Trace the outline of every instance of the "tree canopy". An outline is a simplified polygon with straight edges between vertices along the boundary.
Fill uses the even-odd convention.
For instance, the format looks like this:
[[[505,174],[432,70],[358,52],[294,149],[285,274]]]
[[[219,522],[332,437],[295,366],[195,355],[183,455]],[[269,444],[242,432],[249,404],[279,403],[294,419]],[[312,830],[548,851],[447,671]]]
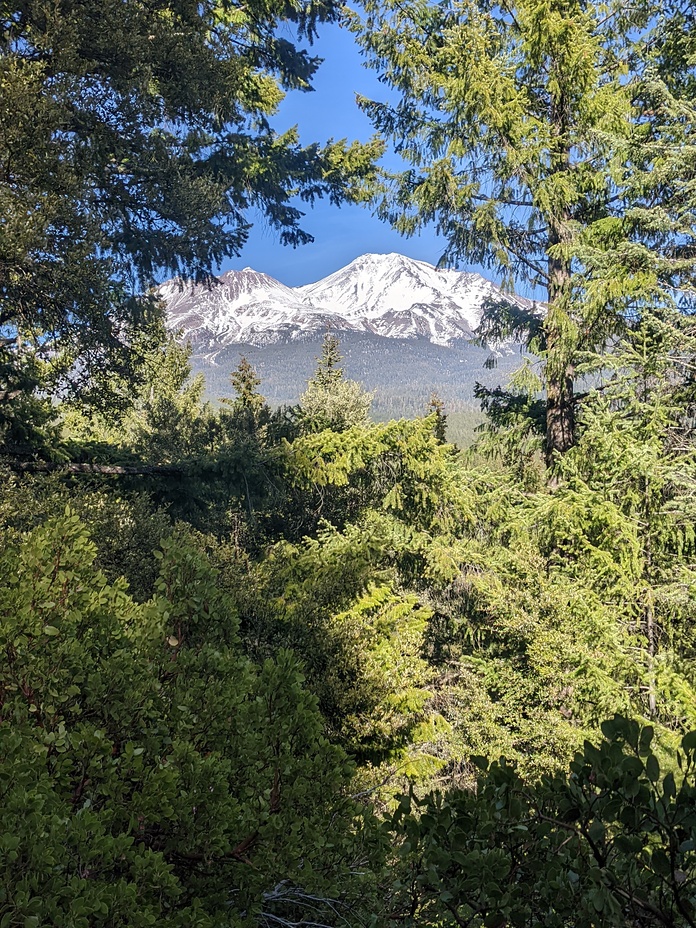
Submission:
[[[296,42],[314,38],[318,24],[335,19],[339,10],[333,2],[246,4],[243,9],[226,2],[60,2],[49,7],[35,0],[4,6],[0,19],[0,209],[0,330],[5,348],[31,342],[49,360],[54,378],[69,371],[73,382],[97,376],[106,352],[111,368],[132,358],[132,333],[153,311],[155,299],[147,290],[164,272],[201,280],[224,258],[240,253],[255,213],[277,231],[282,242],[295,246],[312,239],[302,228],[298,201],[327,196],[336,202],[357,195],[358,183],[370,174],[378,147],[338,142],[301,146],[294,128],[279,135],[268,122],[287,89],[308,90],[319,60]]]
[[[693,290],[693,101],[686,89],[694,67],[682,5],[597,3],[574,0],[430,3],[366,1],[362,19],[355,13],[351,23],[370,65],[396,94],[394,102],[360,101],[384,139],[391,141],[408,166],[392,175],[377,206],[380,214],[402,232],[411,235],[432,221],[447,242],[443,262],[476,261],[493,268],[509,282],[534,286],[546,302],[543,323],[534,312],[522,319],[499,307],[482,329],[481,336],[496,339],[527,328],[532,348],[544,358],[547,454],[568,449],[575,439],[575,375],[583,352],[601,349],[643,308],[671,302]]]
[[[164,268],[197,275],[243,243],[250,209],[259,208],[291,244],[304,238],[291,195],[345,197],[370,176],[378,147],[298,147],[294,134],[276,137],[268,119],[284,88],[307,86],[316,63],[281,34],[284,24],[305,38],[337,12],[331,4],[58,1],[2,7],[0,126],[0,928],[395,928],[695,928],[696,918],[696,323],[687,310],[692,268],[694,14],[690,4],[669,3],[660,18],[651,0],[624,7],[574,0],[368,2],[363,42],[403,98],[393,106],[365,105],[413,162],[381,209],[407,232],[434,217],[449,238],[449,255],[474,256],[547,288],[546,313],[489,305],[481,338],[523,334],[544,363],[545,399],[530,355],[509,390],[480,391],[491,427],[464,452],[449,444],[444,403],[434,393],[426,417],[371,422],[369,393],[347,374],[337,338],[329,334],[298,406],[271,409],[260,377],[245,357],[229,375],[232,397],[207,401],[202,376],[192,376],[191,351],[150,317],[148,283]],[[81,405],[68,389],[49,390],[62,378],[82,389]],[[547,432],[545,463],[535,431],[540,421]]]

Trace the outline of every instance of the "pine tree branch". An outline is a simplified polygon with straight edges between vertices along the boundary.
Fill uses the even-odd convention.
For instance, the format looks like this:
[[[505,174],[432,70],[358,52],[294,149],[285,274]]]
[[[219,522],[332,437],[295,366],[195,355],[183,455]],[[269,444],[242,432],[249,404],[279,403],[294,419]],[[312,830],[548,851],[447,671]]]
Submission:
[[[494,202],[499,203],[504,206],[530,208],[530,209],[534,208],[534,203],[529,201],[505,198],[501,198],[479,194],[471,194],[471,199],[481,202],[489,203]]]
[[[184,473],[184,468],[179,465],[119,465],[86,463],[31,461],[25,462],[7,460],[2,462],[13,471],[35,473],[45,473],[62,472],[74,474],[136,475],[176,475]]]
[[[507,244],[502,245],[510,254],[540,277],[542,279],[547,282],[550,280],[549,274],[539,267],[533,262]]]

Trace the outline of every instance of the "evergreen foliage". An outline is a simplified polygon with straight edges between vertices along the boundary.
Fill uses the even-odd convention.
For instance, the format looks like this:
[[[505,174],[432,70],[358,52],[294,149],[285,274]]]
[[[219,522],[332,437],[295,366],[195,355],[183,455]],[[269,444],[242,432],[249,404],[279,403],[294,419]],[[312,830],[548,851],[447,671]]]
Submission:
[[[156,299],[147,290],[165,272],[201,280],[225,257],[238,254],[248,235],[251,212],[258,211],[286,244],[298,245],[312,240],[301,226],[302,213],[292,201],[296,195],[308,203],[323,195],[335,202],[362,196],[357,187],[370,176],[379,145],[338,142],[302,147],[296,128],[278,135],[268,122],[287,90],[309,90],[319,60],[294,43],[314,38],[318,24],[337,19],[335,3],[255,4],[240,10],[226,2],[193,4],[176,0],[153,6],[143,2],[59,2],[48,9],[38,0],[24,0],[4,9],[0,23],[0,209],[3,219],[0,241],[0,333],[15,343],[29,341],[44,358],[61,356],[52,378],[80,389],[87,373],[97,378],[105,363],[133,372],[129,348],[135,331],[156,315]]]
[[[143,353],[140,363],[138,388],[134,389],[127,377],[111,388],[111,396],[120,396],[122,401],[101,411],[82,403],[76,404],[66,410],[64,431],[66,438],[80,443],[83,448],[90,442],[95,443],[94,452],[108,454],[110,448],[122,456],[149,460],[164,464],[175,463],[202,453],[210,444],[210,413],[202,404],[204,386],[202,376],[191,378],[190,349],[179,344],[173,336],[168,336]]]
[[[361,426],[367,423],[372,397],[359,383],[345,378],[341,365],[341,357],[337,338],[328,332],[324,338],[321,355],[317,360],[317,367],[314,375],[309,381],[306,390],[300,398],[301,420],[305,431],[313,432],[330,429],[336,432],[341,432],[353,426]]]
[[[683,739],[674,770],[664,771],[652,747],[653,729],[616,717],[604,724],[600,745],[587,744],[575,757],[566,776],[547,777],[535,784],[524,783],[505,760],[490,765],[481,757],[477,791],[432,794],[422,799],[404,796],[386,825],[397,844],[401,865],[394,879],[391,918],[408,925],[484,926],[510,924],[521,926],[540,924],[588,926],[691,925],[694,920],[696,798],[694,776],[696,738],[692,732]]]
[[[326,899],[326,908],[359,901],[364,888],[358,872],[362,840],[353,833],[354,806],[340,795],[351,769],[343,753],[324,739],[315,699],[304,690],[296,659],[285,650],[256,668],[238,651],[237,622],[204,559],[181,537],[169,541],[159,553],[161,568],[154,597],[139,607],[120,584],[111,585],[93,566],[95,549],[76,517],[68,509],[62,518],[36,530],[3,555],[2,650],[0,666],[3,811],[0,911],[5,923],[85,925],[130,924],[239,924],[269,917],[290,917],[303,898]],[[331,843],[324,837],[331,821]]]
[[[262,420],[268,418],[270,411],[263,397],[258,391],[261,381],[246,357],[242,357],[238,368],[231,374],[230,379],[236,397],[234,401],[224,398],[220,402],[229,408],[233,420],[240,420],[240,425],[242,429],[252,434],[256,433],[262,424]]]
[[[494,268],[512,284],[519,280],[543,289],[546,299],[545,316],[492,306],[481,337],[494,340],[525,329],[532,349],[543,357],[546,450],[549,462],[572,446],[575,438],[575,375],[580,353],[600,348],[641,310],[672,303],[674,287],[689,291],[693,285],[693,202],[690,185],[693,174],[693,101],[685,91],[694,72],[680,4],[581,3],[576,0],[436,3],[363,2],[364,19],[354,14],[351,22],[370,64],[396,93],[395,103],[360,101],[384,139],[391,140],[408,166],[392,176],[377,201],[378,213],[407,235],[432,222],[447,241],[443,262],[476,261]]]
[[[235,398],[216,407],[204,402],[202,379],[191,375],[190,352],[147,317],[144,287],[160,266],[199,271],[244,240],[247,208],[259,205],[291,242],[303,239],[289,194],[350,196],[352,180],[369,174],[376,147],[300,149],[293,134],[278,139],[265,121],[286,87],[307,87],[316,63],[276,32],[287,21],[307,36],[337,13],[331,4],[250,6],[120,3],[93,8],[24,2],[1,19],[0,183],[0,775],[0,928],[143,926],[334,928],[351,926],[693,928],[696,921],[696,329],[684,287],[692,274],[694,32],[691,7],[674,2],[658,18],[650,1],[624,8],[563,0],[506,4],[367,3],[366,46],[403,98],[393,109],[367,104],[383,133],[397,137],[412,166],[382,209],[407,232],[435,217],[456,253],[487,259],[503,270],[547,281],[548,314],[490,306],[481,338],[526,332],[529,349],[543,358],[546,392],[529,355],[509,390],[480,390],[490,426],[466,455],[447,443],[444,403],[433,395],[427,417],[370,423],[370,395],[343,375],[338,340],[330,334],[298,408],[271,409],[247,358],[230,374]],[[68,378],[79,388],[51,394],[49,387]]]
[[[599,379],[584,399],[576,446],[562,458],[555,487],[546,485],[532,455],[522,464],[511,439],[496,468],[478,450],[464,458],[437,435],[438,409],[425,419],[309,430],[266,407],[250,364],[233,372],[238,398],[216,410],[204,406],[181,348],[154,349],[139,395],[119,420],[77,415],[72,405],[55,408],[64,454],[141,462],[143,475],[117,479],[97,472],[82,486],[66,473],[9,476],[0,512],[3,528],[1,613],[6,792],[3,833],[9,836],[3,917],[97,924],[115,911],[126,922],[297,924],[403,920],[437,924],[459,919],[532,924],[542,911],[561,922],[574,907],[588,923],[633,925],[631,913],[660,911],[683,925],[681,882],[693,880],[686,850],[670,875],[659,868],[672,839],[670,819],[654,826],[656,767],[672,770],[683,731],[696,727],[694,657],[694,330],[690,318],[660,310],[644,315],[599,360],[589,353],[583,363]],[[509,759],[476,782],[476,755],[501,756]],[[674,796],[690,797],[693,760],[689,752]],[[413,788],[410,814],[389,800],[398,784]],[[618,710],[632,722],[616,723],[601,746],[601,725]],[[70,504],[95,536],[92,543],[72,512],[52,521],[54,510]],[[147,473],[148,463],[167,457],[178,474]],[[352,789],[385,819],[379,830],[368,809],[345,797]],[[579,803],[577,832],[567,830],[568,795]],[[448,845],[450,830],[467,835],[466,852]],[[600,821],[605,829],[605,864],[595,857]],[[479,828],[488,829],[492,856],[481,857]],[[318,375],[340,383],[342,371],[328,362]],[[437,782],[454,790],[444,799],[426,793]],[[520,876],[508,860],[524,854]],[[571,776],[562,772],[578,750]]]
[[[434,433],[437,440],[441,443],[445,443],[447,439],[447,415],[445,412],[445,405],[441,398],[437,393],[433,393],[428,404],[428,413],[433,413],[435,416],[435,424]]]

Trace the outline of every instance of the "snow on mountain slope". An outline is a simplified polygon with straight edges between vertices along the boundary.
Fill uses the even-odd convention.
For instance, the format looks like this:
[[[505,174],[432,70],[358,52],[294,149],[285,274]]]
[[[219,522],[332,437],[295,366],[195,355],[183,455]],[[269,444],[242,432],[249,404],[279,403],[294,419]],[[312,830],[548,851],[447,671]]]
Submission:
[[[381,255],[367,254],[326,278],[302,287],[290,288],[268,276],[248,268],[223,274],[212,286],[193,286],[177,279],[161,285],[160,292],[167,305],[168,326],[173,330],[181,330],[198,351],[215,351],[231,344],[248,343],[256,346],[307,337],[327,330],[365,332],[392,338],[424,337],[435,344],[446,345],[454,340],[471,338],[480,320],[482,303],[488,298],[506,299],[518,304],[531,305],[528,301],[505,295],[493,284],[477,274],[437,269],[429,264],[396,254]]]
[[[177,278],[162,285],[159,291],[167,306],[167,322],[169,329],[178,330],[198,349],[213,349],[236,343],[264,344],[302,333],[310,333],[328,327],[343,328],[343,320],[336,318],[321,318],[314,308],[298,297],[295,291],[267,275],[247,268],[241,271],[230,271],[211,284],[192,285]]]
[[[480,321],[482,304],[486,298],[503,296],[497,288],[478,274],[438,269],[427,263],[395,254],[382,255],[366,254],[344,268],[318,282],[297,289],[305,298],[326,311],[341,315],[358,328],[388,337],[424,336],[436,344],[446,344],[456,338],[470,338]]]

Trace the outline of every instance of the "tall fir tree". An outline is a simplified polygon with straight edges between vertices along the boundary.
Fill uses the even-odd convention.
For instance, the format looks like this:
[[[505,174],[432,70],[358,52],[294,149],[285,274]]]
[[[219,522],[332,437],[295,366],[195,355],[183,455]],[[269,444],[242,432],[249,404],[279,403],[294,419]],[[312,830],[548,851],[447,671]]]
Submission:
[[[243,355],[238,366],[230,376],[230,382],[235,394],[235,399],[225,398],[221,399],[221,403],[230,413],[235,424],[248,434],[256,434],[263,421],[267,422],[270,416],[270,410],[258,388],[262,381],[247,358]]]
[[[579,353],[604,345],[641,308],[670,300],[674,289],[693,282],[693,258],[689,244],[694,232],[693,196],[682,187],[687,160],[693,177],[693,148],[689,138],[695,110],[676,80],[668,93],[669,55],[654,52],[668,41],[665,21],[672,23],[672,44],[682,35],[675,23],[679,4],[655,5],[548,0],[417,2],[364,0],[364,18],[353,15],[353,26],[370,64],[397,94],[395,102],[360,101],[375,125],[408,164],[404,171],[391,175],[378,204],[378,213],[407,235],[432,222],[447,241],[443,262],[477,261],[493,268],[511,285],[518,281],[534,288],[546,301],[545,319],[533,313],[512,318],[499,307],[482,331],[488,338],[505,337],[513,329],[530,331],[531,347],[543,357],[546,394],[546,449],[548,462],[575,442],[575,376]],[[682,53],[679,60],[688,74],[694,74],[694,58]]]
[[[311,432],[329,428],[339,433],[353,426],[366,425],[372,400],[372,394],[365,391],[360,383],[346,378],[341,364],[342,360],[337,337],[328,332],[323,339],[321,354],[317,360],[317,366],[314,374],[308,382],[307,388],[300,398],[301,416],[304,429]]]

